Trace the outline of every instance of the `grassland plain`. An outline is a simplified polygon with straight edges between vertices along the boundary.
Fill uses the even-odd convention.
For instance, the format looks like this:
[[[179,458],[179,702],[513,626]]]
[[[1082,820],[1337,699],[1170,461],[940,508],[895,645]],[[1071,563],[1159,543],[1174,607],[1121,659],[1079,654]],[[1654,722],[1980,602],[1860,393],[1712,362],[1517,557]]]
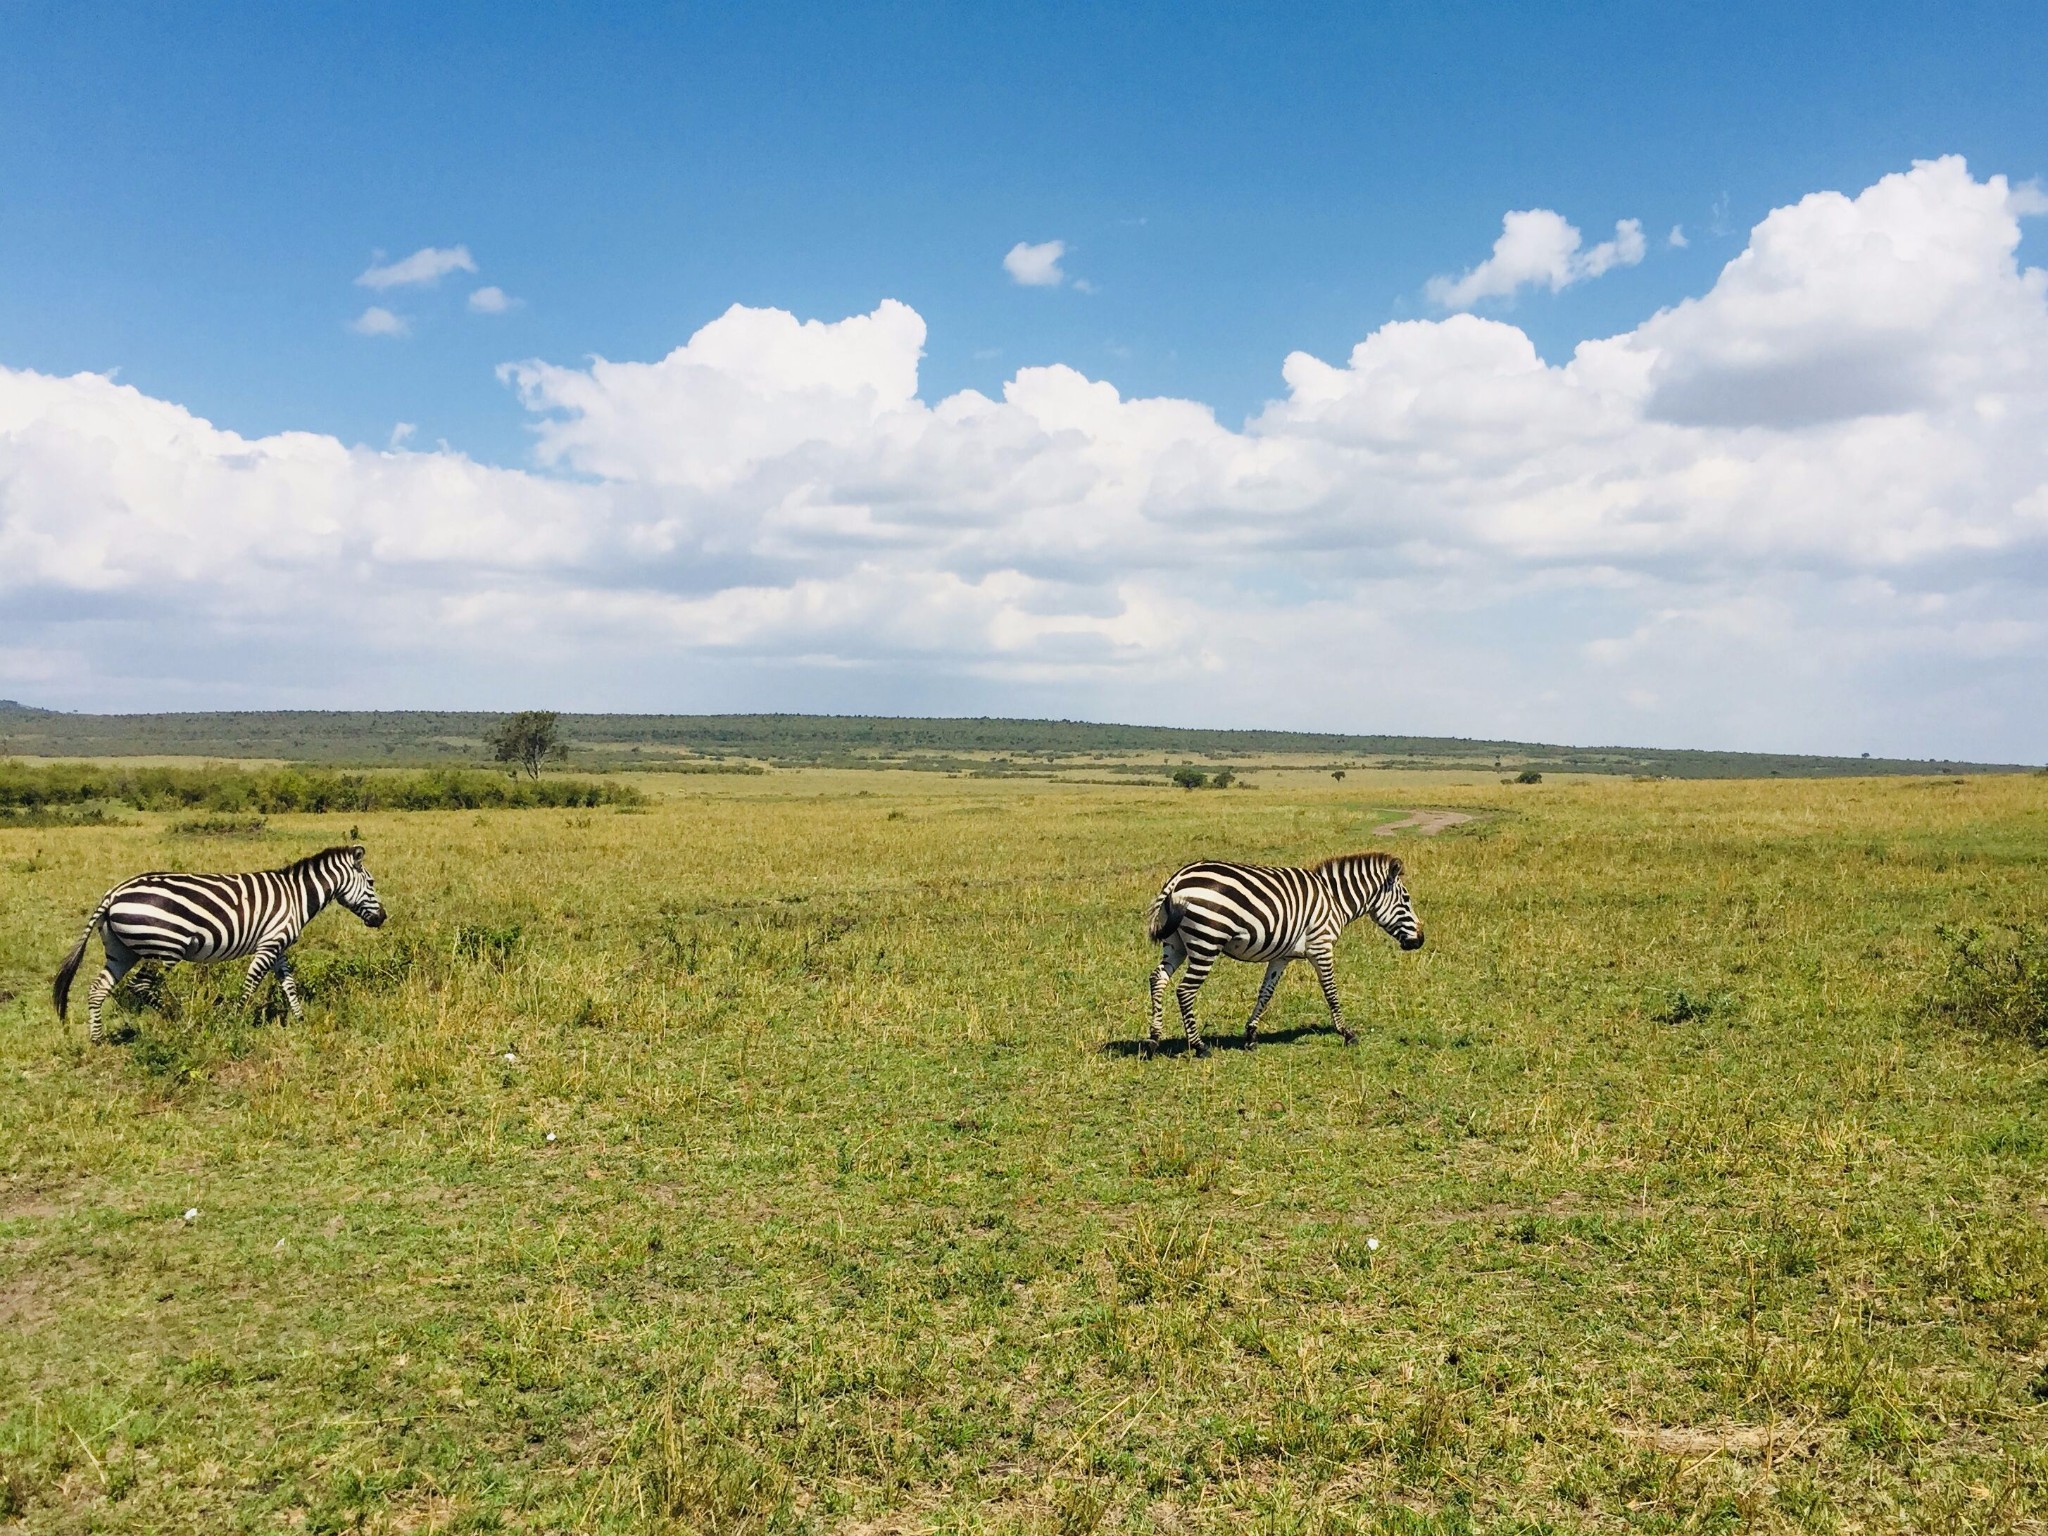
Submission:
[[[1202,793],[872,773],[783,772],[756,779],[645,779],[647,808],[276,817],[257,835],[196,843],[148,812],[121,826],[0,830],[0,1521],[29,1532],[297,1530],[1106,1531],[2019,1530],[2048,1520],[2048,1067],[2032,1050],[1926,1023],[1913,1006],[1944,924],[2042,913],[2048,778],[1691,783],[1400,775]],[[1311,980],[1289,976],[1261,1051],[1142,1063],[1145,906],[1163,873],[1201,853],[1294,861],[1375,843],[1402,851],[1431,945],[1406,957],[1370,931],[1345,941],[1338,972],[1362,1045],[1339,1047]],[[94,1052],[49,1012],[47,977],[101,891],[140,867],[268,865],[343,836],[358,825],[393,921],[375,934],[334,913],[300,944],[311,1017],[291,1030],[235,1014],[232,971],[184,972],[125,1015],[128,1043]],[[1230,1042],[1259,972],[1224,968],[1203,994],[1212,1039]],[[1367,830],[1419,805],[1475,815],[1437,838],[1371,837]]]

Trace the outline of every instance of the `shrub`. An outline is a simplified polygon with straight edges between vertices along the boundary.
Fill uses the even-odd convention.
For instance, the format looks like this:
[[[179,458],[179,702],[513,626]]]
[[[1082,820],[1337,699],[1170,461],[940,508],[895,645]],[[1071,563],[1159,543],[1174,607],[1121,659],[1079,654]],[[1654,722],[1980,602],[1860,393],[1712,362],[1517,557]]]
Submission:
[[[1542,775],[1539,771],[1532,769],[1525,769],[1515,777],[1514,782],[1518,784],[1536,784],[1542,782]]]
[[[2020,1039],[2036,1046],[2048,1045],[2048,924],[2031,921],[1936,930],[1945,950],[1924,995],[1923,1008],[1928,1017],[1982,1033]]]
[[[172,835],[200,837],[261,837],[265,832],[268,824],[263,817],[206,816],[174,822],[168,829]]]
[[[1170,780],[1175,786],[1190,790],[1204,787],[1209,781],[1206,773],[1190,765],[1184,765],[1174,771]]]
[[[95,807],[112,801],[148,811],[201,811],[245,819],[278,814],[421,810],[632,806],[644,803],[645,795],[630,784],[586,779],[515,780],[479,770],[439,769],[417,772],[340,772],[294,768],[247,770],[229,767],[185,768],[120,768],[66,764],[39,766],[0,763],[0,815],[18,819],[24,814],[102,820]]]

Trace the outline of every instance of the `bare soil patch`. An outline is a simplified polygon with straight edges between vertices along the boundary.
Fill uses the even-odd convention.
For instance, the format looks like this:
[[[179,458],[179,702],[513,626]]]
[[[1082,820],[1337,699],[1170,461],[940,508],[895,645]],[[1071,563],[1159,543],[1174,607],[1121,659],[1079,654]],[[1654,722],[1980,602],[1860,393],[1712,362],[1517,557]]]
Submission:
[[[1375,827],[1373,831],[1375,835],[1383,835],[1408,832],[1421,836],[1434,836],[1450,827],[1470,822],[1475,818],[1468,814],[1442,810],[1417,809],[1407,812],[1403,818]]]
[[[1739,1458],[1763,1456],[1767,1458],[1810,1452],[1819,1438],[1810,1430],[1785,1420],[1771,1424],[1757,1425],[1616,1427],[1620,1438],[1677,1458],[1699,1458],[1725,1454]]]

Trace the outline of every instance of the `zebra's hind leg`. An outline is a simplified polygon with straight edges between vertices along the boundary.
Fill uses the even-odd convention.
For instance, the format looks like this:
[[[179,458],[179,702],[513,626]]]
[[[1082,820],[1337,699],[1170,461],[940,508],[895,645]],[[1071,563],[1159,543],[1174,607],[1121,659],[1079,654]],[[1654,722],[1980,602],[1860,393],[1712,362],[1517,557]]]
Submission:
[[[1318,978],[1335,1028],[1346,1046],[1355,1044],[1358,1036],[1345,1024],[1336,987],[1332,953],[1323,949],[1310,957]]]
[[[1257,1024],[1267,1007],[1289,962],[1283,958],[1268,964],[1256,1001],[1244,1027],[1244,1043],[1246,1049],[1255,1049],[1257,1042]]]
[[[1186,949],[1177,937],[1169,937],[1162,945],[1160,962],[1151,975],[1149,1033],[1142,1053],[1148,1060],[1156,1053],[1161,1039],[1163,1020],[1165,992],[1172,976],[1186,958]]]
[[[92,1045],[103,1044],[102,1008],[106,1000],[138,961],[139,957],[108,934],[107,936],[105,966],[90,988],[88,994],[89,1036]]]
[[[1217,952],[1198,954],[1190,951],[1187,968],[1175,992],[1190,1053],[1197,1057],[1207,1057],[1209,1049],[1202,1039],[1194,1010],[1194,1001],[1217,957]]]

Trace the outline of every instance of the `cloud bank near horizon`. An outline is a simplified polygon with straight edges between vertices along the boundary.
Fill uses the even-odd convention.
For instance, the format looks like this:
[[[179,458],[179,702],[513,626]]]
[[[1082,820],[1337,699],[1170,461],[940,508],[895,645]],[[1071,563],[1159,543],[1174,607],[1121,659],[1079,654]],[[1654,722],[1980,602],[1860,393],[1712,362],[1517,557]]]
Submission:
[[[925,321],[899,301],[832,323],[736,305],[656,362],[511,363],[500,372],[536,425],[535,467],[498,469],[450,451],[374,450],[303,432],[249,440],[106,378],[0,370],[0,689],[81,707],[469,704],[694,710],[767,707],[1078,715],[1135,720],[2029,759],[2048,754],[2048,273],[2019,263],[2020,221],[2042,197],[1947,158],[1886,177],[1855,196],[1821,191],[1768,215],[1710,289],[1551,365],[1515,325],[1467,314],[1382,325],[1335,363],[1295,351],[1281,365],[1284,392],[1236,430],[1193,400],[1130,398],[1066,365],[1020,369],[995,398],[969,390],[929,403],[917,393]],[[1583,252],[1568,224],[1509,263],[1541,280],[1640,257],[1641,233]]]

